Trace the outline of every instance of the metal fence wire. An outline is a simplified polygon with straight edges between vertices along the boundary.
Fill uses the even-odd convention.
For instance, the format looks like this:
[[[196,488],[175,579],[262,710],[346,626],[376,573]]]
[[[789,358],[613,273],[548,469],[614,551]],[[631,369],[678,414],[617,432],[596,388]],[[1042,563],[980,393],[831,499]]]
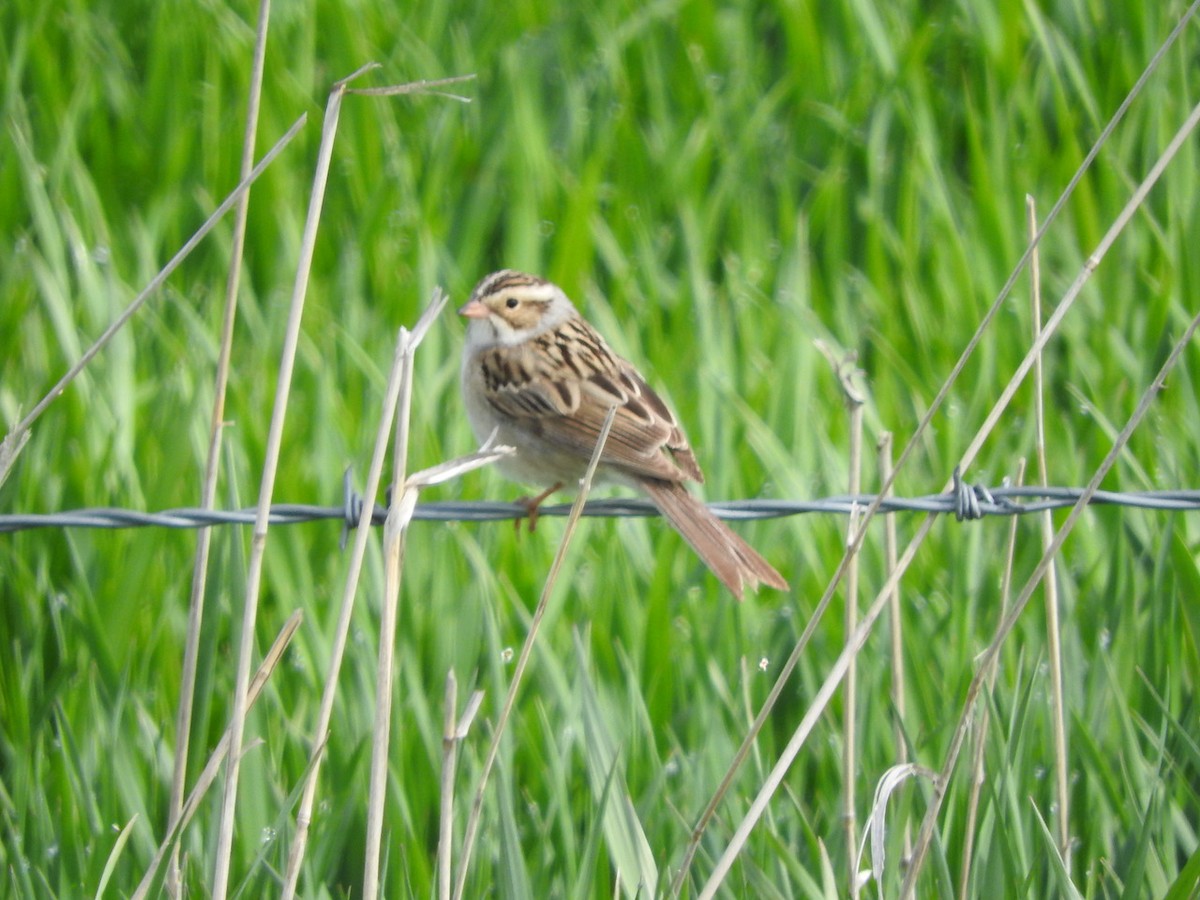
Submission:
[[[910,512],[952,514],[959,522],[993,516],[1009,516],[1073,507],[1085,489],[1076,487],[1002,486],[991,488],[966,483],[956,472],[953,489],[944,493],[913,497],[888,496],[879,507],[882,513]],[[172,509],[154,513],[115,508],[89,508],[53,513],[0,515],[0,533],[49,528],[85,528],[116,529],[141,527],[200,528],[222,525],[253,525],[256,516],[253,508],[237,510]],[[866,509],[875,499],[875,494],[846,494],[805,501],[793,500],[749,499],[715,502],[708,505],[720,518],[737,521],[780,518],[803,514],[848,514]],[[441,501],[418,504],[413,519],[425,521],[494,521],[526,517],[527,507],[517,502]],[[1200,509],[1200,490],[1159,490],[1129,492],[1097,491],[1089,505],[1108,505],[1167,511],[1188,511]],[[347,477],[342,506],[330,507],[302,504],[279,504],[271,506],[270,524],[281,525],[340,519],[348,529],[357,525],[363,501],[350,487]],[[610,518],[657,516],[657,511],[651,502],[633,497],[590,500],[585,506],[583,516]],[[540,517],[564,517],[570,513],[570,503],[540,506],[538,513]],[[372,522],[381,526],[386,516],[386,507],[376,504]]]

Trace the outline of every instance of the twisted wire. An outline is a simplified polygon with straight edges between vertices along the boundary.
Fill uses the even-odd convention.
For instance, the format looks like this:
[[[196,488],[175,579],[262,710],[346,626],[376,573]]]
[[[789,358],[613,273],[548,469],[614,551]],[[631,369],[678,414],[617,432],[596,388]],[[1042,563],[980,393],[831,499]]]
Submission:
[[[1083,489],[1074,487],[1003,486],[991,488],[970,485],[958,480],[951,492],[915,497],[888,497],[882,503],[881,512],[945,513],[962,520],[999,516],[1020,515],[1073,506]],[[154,513],[116,508],[90,508],[53,513],[0,515],[0,533],[49,528],[87,528],[114,529],[144,527],[201,528],[219,525],[253,525],[255,509],[232,510],[172,509]],[[803,514],[846,514],[866,508],[876,498],[871,494],[845,495],[805,501],[794,500],[750,499],[713,502],[708,505],[720,518],[737,521],[780,518]],[[424,521],[492,521],[518,519],[528,515],[524,504],[510,502],[442,501],[417,504],[414,519]],[[1157,490],[1133,492],[1099,491],[1090,504],[1168,511],[1200,510],[1200,490]],[[352,528],[357,522],[362,500],[350,492],[341,506],[328,507],[303,504],[278,504],[271,507],[270,521],[274,526],[336,519]],[[659,514],[651,502],[633,497],[590,500],[584,508],[584,516],[607,518],[647,517]],[[570,503],[540,506],[540,517],[565,517],[570,512]],[[386,515],[386,508],[376,504],[372,522],[381,526]]]

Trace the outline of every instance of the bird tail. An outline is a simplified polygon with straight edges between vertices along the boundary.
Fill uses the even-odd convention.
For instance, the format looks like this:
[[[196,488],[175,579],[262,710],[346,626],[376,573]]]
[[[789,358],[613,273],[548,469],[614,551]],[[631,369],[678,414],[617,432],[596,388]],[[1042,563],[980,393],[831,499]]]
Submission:
[[[781,590],[788,590],[789,584],[763,557],[712,513],[702,501],[690,494],[681,483],[646,479],[640,482],[652,501],[662,514],[682,536],[723,584],[741,601],[747,586],[756,590],[760,583]]]

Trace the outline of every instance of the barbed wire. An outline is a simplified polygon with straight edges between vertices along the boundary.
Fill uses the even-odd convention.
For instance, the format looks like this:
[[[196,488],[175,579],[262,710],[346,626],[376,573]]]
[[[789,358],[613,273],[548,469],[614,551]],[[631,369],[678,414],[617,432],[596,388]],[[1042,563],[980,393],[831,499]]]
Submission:
[[[915,512],[954,515],[959,521],[994,516],[1020,515],[1073,506],[1084,489],[1072,487],[1003,486],[992,488],[970,485],[958,479],[950,492],[916,497],[887,497],[879,510],[885,513]],[[233,510],[173,509],[152,513],[115,508],[92,508],[54,513],[0,515],[0,533],[49,528],[85,528],[116,529],[141,527],[200,528],[231,524],[253,525],[256,509]],[[714,502],[707,504],[720,518],[737,521],[780,518],[803,514],[847,514],[864,509],[874,501],[874,494],[836,495],[810,501],[755,499]],[[528,508],[519,502],[442,501],[418,504],[413,519],[424,521],[495,521],[525,518]],[[1107,505],[1166,511],[1200,511],[1200,490],[1161,490],[1133,492],[1099,491],[1091,500],[1091,505]],[[282,525],[337,519],[350,528],[358,523],[362,500],[350,490],[342,506],[330,507],[301,504],[279,504],[271,507],[269,523]],[[651,517],[659,514],[651,502],[631,497],[589,500],[582,515],[603,518]],[[564,517],[570,513],[571,504],[541,505],[538,517]],[[386,516],[386,507],[376,504],[371,523],[381,526]]]

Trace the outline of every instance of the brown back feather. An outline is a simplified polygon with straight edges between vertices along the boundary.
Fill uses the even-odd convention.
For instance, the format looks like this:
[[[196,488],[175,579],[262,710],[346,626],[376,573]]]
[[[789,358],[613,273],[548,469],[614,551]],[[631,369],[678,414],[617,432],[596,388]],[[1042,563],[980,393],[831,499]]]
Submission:
[[[704,479],[685,435],[667,406],[631,364],[611,352],[600,335],[578,315],[556,328],[535,337],[526,345],[496,346],[480,354],[487,401],[501,413],[518,420],[549,443],[587,459],[591,456],[610,407],[617,406],[617,413],[600,462],[634,477],[650,477],[674,482]]]

